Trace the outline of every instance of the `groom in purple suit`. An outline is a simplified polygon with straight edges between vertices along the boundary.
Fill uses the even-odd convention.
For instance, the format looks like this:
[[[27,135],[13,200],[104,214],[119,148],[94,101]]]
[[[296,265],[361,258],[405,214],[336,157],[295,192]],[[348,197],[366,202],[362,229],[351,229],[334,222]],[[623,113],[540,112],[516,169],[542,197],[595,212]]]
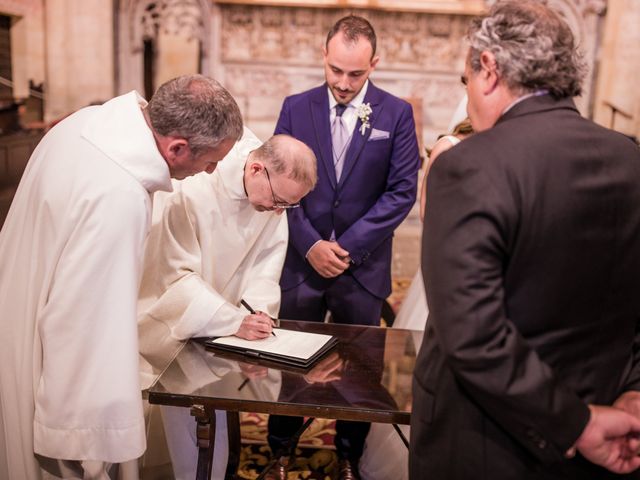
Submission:
[[[319,159],[317,186],[301,203],[301,207],[288,211],[290,241],[281,281],[282,297],[280,317],[321,322],[329,310],[334,323],[379,325],[383,301],[391,292],[391,261],[393,232],[407,215],[415,201],[419,156],[412,109],[408,103],[376,87],[367,79],[378,63],[375,29],[363,18],[351,15],[338,20],[329,33],[323,53],[326,84],[285,99],[275,131],[288,134],[306,143]],[[357,478],[357,466],[369,427],[369,423],[337,421],[336,448],[340,461],[338,478]],[[267,478],[285,478],[290,436],[302,425],[302,418],[271,415],[269,422],[269,441],[277,462]]]

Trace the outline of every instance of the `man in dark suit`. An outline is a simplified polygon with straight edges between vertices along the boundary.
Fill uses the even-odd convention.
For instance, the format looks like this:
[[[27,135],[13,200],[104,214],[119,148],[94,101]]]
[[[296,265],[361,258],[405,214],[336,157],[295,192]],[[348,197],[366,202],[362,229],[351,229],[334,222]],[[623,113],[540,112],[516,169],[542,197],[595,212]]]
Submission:
[[[407,215],[415,201],[419,158],[412,109],[409,104],[376,87],[368,78],[377,64],[375,32],[369,22],[358,16],[347,16],[338,21],[329,32],[324,50],[325,85],[285,99],[275,131],[292,135],[312,148],[318,159],[318,182],[315,188],[301,203],[301,208],[288,211],[290,241],[281,280],[282,294],[280,317],[322,322],[328,309],[335,323],[379,325],[383,300],[391,293],[391,277],[390,273],[393,231]],[[342,478],[353,478],[370,424],[338,421],[337,426],[336,445]],[[302,418],[271,416],[269,422],[270,444],[275,455],[280,456],[287,450],[287,441],[302,423]]]
[[[486,17],[473,23],[469,33],[470,46],[463,78],[469,97],[468,112],[475,131],[480,132],[440,156],[429,173],[423,244],[423,271],[430,313],[428,329],[415,367],[409,478],[416,479],[577,479],[608,478],[613,472],[630,472],[638,467],[638,419],[623,410],[634,412],[638,407],[640,328],[640,151],[629,139],[581,117],[571,98],[579,93],[584,67],[576,51],[572,33],[561,17],[538,1],[498,2]]]

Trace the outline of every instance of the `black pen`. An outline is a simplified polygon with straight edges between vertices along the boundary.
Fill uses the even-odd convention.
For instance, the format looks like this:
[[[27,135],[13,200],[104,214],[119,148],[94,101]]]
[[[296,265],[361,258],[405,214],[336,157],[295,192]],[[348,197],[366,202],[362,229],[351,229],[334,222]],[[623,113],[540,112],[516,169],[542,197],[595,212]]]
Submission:
[[[256,313],[256,312],[247,302],[242,299],[241,298],[240,302],[250,313],[255,315]],[[276,336],[272,329],[271,334],[274,336]]]
[[[250,379],[249,378],[245,378],[244,380],[238,388],[237,390],[239,391],[242,390],[244,386],[248,383]]]

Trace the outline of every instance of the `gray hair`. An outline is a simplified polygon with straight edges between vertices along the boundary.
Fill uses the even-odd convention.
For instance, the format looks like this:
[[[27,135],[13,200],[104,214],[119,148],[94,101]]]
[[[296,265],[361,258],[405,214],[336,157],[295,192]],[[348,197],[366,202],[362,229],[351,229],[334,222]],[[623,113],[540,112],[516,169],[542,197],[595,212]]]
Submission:
[[[161,85],[150,100],[147,107],[152,128],[160,135],[180,137],[186,139],[193,154],[198,155],[205,151],[216,147],[225,139],[239,140],[243,132],[242,117],[238,106],[231,94],[214,79],[201,75],[185,75],[173,79]]]
[[[313,189],[317,181],[317,173],[316,158],[314,153],[307,145],[291,136],[284,134],[279,134],[273,136],[254,151],[257,158],[267,164],[272,171],[279,175],[283,175],[307,187],[309,191]]]
[[[576,47],[574,37],[570,28],[560,15],[539,1],[520,0],[498,2],[491,9],[487,16],[473,21],[468,32],[468,39],[470,43],[469,63],[472,70],[477,71],[481,70],[480,56],[483,51],[489,51],[495,56],[498,72],[512,92],[522,94],[545,89],[556,98],[573,97],[581,94],[582,90],[581,84],[586,71],[586,65]]]

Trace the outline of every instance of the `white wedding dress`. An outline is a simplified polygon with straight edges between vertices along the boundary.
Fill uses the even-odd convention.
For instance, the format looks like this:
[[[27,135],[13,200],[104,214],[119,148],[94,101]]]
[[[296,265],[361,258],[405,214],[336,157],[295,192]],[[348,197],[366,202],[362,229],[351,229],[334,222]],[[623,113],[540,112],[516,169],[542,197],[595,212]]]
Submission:
[[[425,330],[428,313],[428,309],[421,270],[419,268],[412,281],[393,324],[393,328],[398,328],[416,330]],[[446,135],[438,140],[438,142],[447,141],[453,146],[460,142],[460,139],[451,135]]]

